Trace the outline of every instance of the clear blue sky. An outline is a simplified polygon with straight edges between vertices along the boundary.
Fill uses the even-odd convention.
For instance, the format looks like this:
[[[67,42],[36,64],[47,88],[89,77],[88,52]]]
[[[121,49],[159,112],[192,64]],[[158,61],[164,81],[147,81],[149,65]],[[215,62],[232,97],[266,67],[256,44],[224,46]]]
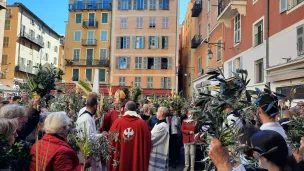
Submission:
[[[65,21],[68,21],[68,4],[69,0],[16,0],[7,0],[7,1],[9,5],[15,3],[13,2],[18,2],[22,3],[33,12],[47,24],[58,33],[60,34],[64,34],[65,32]],[[184,19],[187,6],[189,0],[180,0],[180,23],[182,23]]]

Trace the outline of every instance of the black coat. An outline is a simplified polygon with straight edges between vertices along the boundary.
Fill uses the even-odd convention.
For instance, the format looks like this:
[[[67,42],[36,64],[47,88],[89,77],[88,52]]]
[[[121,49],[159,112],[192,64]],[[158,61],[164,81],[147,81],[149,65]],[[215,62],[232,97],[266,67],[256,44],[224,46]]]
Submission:
[[[37,126],[39,122],[40,116],[40,112],[37,110],[33,108],[32,108],[29,113],[27,122],[23,124],[20,130],[17,130],[18,137],[16,139],[17,142],[24,141],[25,141],[26,137],[33,132],[33,131]]]

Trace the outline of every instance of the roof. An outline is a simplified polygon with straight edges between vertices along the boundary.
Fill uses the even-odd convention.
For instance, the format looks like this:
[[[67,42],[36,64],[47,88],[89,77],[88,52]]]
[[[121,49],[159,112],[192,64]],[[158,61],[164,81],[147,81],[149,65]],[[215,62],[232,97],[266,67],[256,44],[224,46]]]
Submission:
[[[19,2],[16,2],[12,5],[7,5],[7,7],[20,7],[24,9],[33,16],[40,22],[48,29],[58,37],[60,38],[62,36],[60,35],[50,27],[42,20],[29,9],[24,5],[23,4]]]

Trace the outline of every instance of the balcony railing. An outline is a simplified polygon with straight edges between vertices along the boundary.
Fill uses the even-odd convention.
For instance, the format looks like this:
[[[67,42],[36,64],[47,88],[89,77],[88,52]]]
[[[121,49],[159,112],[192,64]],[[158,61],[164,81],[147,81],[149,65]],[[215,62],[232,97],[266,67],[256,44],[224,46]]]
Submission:
[[[35,36],[25,32],[26,31],[21,31],[20,37],[21,37],[28,40],[29,41],[30,41],[35,44],[41,48],[45,47],[44,46],[44,43],[42,39],[39,39],[35,38]]]
[[[31,74],[36,74],[36,69],[31,66],[19,65],[20,66],[16,66],[15,69],[17,71],[23,72]]]
[[[95,39],[82,39],[82,46],[96,46],[97,44],[97,40]]]
[[[234,16],[239,13],[242,15],[246,15],[246,12],[247,0],[219,0],[218,3],[218,15],[217,19],[221,22],[224,22],[227,27],[230,28],[231,26],[231,18],[232,20]]]
[[[202,0],[196,0],[193,6],[192,11],[192,17],[198,17],[202,10]]]
[[[96,20],[84,20],[82,24],[83,28],[98,28],[98,21]]]
[[[6,0],[0,0],[0,11],[2,9],[6,9]]]
[[[191,43],[191,48],[195,49],[196,48],[200,45],[203,39],[202,40],[202,35],[196,35],[192,38]]]
[[[72,10],[111,10],[112,8],[112,4],[110,3],[95,3],[97,2],[84,3],[80,1],[76,2],[78,3],[69,4],[69,8],[70,12]]]
[[[83,59],[76,60],[78,59],[68,60],[66,58],[66,66],[94,66],[105,67],[109,67],[109,61],[108,59],[94,60],[96,59],[91,60]]]

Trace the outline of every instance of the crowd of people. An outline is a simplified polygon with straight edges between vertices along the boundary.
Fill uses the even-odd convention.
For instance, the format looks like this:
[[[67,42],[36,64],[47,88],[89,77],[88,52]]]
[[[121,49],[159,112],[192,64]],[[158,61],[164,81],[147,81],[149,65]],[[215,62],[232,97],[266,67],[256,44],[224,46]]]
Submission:
[[[192,108],[184,108],[179,111],[170,106],[170,108],[153,106],[151,100],[145,100],[136,102],[118,99],[114,101],[110,109],[99,114],[99,96],[95,93],[88,94],[85,101],[85,105],[77,114],[75,121],[79,136],[88,135],[88,138],[92,137],[104,136],[108,138],[110,146],[110,159],[106,161],[87,156],[79,151],[75,151],[67,142],[67,137],[71,127],[71,116],[64,112],[50,112],[39,107],[40,99],[30,99],[26,93],[22,93],[21,97],[17,96],[12,97],[10,101],[2,101],[0,111],[0,133],[2,149],[7,148],[13,148],[15,142],[21,143],[26,151],[30,156],[27,167],[19,162],[1,161],[7,165],[1,165],[0,169],[14,170],[19,171],[25,170],[38,171],[42,170],[49,171],[78,171],[87,169],[93,171],[164,171],[170,168],[174,169],[179,165],[184,165],[184,171],[192,171],[201,169],[196,161],[204,159],[203,150],[209,150],[209,156],[216,168],[221,171],[236,171],[253,170],[249,165],[249,157],[255,158],[258,162],[257,170],[282,171],[291,171],[304,170],[303,163],[304,145],[303,136],[300,149],[292,149],[288,143],[288,138],[286,132],[288,128],[287,123],[294,116],[304,116],[304,102],[299,102],[296,107],[289,108],[285,106],[280,106],[273,98],[266,95],[262,96],[257,105],[259,121],[255,118],[253,126],[247,126],[242,123],[241,119],[233,116],[233,112],[227,108],[228,120],[238,125],[240,137],[239,142],[248,146],[238,161],[232,163],[229,157],[229,148],[223,146],[217,138],[213,138],[208,148],[199,148],[198,144],[208,141],[196,136],[203,131],[208,131],[203,123],[196,121]],[[181,152],[184,152],[184,163],[181,163]],[[102,116],[102,120],[96,120],[96,116]],[[270,109],[267,104],[273,104]]]

